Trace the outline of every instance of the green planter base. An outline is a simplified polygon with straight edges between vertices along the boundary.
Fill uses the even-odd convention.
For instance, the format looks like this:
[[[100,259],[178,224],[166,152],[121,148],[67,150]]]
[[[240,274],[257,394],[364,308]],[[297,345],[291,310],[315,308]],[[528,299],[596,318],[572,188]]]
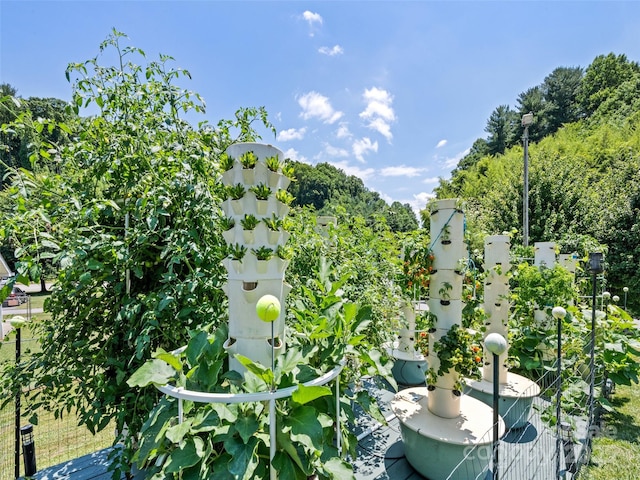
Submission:
[[[493,415],[492,409],[480,401],[465,395],[461,399],[461,415],[448,419],[432,414],[427,408],[428,389],[419,387],[400,391],[391,403],[392,409],[399,420],[406,459],[418,473],[430,480],[465,480],[476,478],[488,469],[492,454],[492,437]],[[503,436],[505,429],[504,422],[499,419],[499,436]]]
[[[535,383],[526,378],[508,371],[507,376],[507,382],[500,385],[500,390],[499,413],[502,417],[505,423],[506,429],[516,429],[525,427],[528,422],[531,409],[534,398],[538,396],[540,392],[540,387]],[[493,383],[485,380],[466,380],[467,386],[465,393],[492,407],[493,403]]]

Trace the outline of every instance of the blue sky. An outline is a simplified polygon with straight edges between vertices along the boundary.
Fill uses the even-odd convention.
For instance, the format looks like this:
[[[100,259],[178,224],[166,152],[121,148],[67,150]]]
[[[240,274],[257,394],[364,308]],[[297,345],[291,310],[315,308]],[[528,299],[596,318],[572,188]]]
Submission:
[[[290,157],[313,164],[326,161],[358,177],[389,202],[396,200],[422,209],[439,177],[446,177],[478,137],[486,137],[484,129],[491,112],[501,104],[515,108],[518,94],[540,83],[557,67],[587,67],[597,55],[613,52],[640,62],[640,2],[588,1],[474,1],[327,1],[323,2],[285,1],[0,1],[0,81],[12,84],[21,96],[53,97],[70,100],[71,87],[63,74],[68,63],[84,61],[97,55],[99,45],[114,27],[130,36],[130,44],[145,50],[148,60],[156,60],[159,52],[176,58],[175,66],[189,69],[193,79],[181,85],[203,95],[207,105],[206,119],[213,123],[232,115],[240,107],[265,106],[279,136],[263,135],[263,140],[283,150]]]

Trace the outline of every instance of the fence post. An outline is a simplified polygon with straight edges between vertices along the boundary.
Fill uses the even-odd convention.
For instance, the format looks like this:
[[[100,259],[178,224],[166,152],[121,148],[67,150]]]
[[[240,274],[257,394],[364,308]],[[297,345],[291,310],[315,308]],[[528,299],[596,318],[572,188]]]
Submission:
[[[556,478],[561,478],[560,461],[560,454],[562,445],[561,441],[562,439],[561,424],[561,416],[562,374],[562,324],[563,320],[566,315],[566,310],[561,307],[554,307],[552,310],[552,315],[556,318],[557,324],[557,343],[556,396]]]
[[[14,447],[15,475],[16,480],[20,477],[20,459],[21,437],[20,431],[21,415],[20,407],[21,395],[21,390],[20,387],[17,391],[15,399],[15,443]],[[15,357],[16,367],[19,363],[21,354],[21,328],[16,328],[16,338]]]

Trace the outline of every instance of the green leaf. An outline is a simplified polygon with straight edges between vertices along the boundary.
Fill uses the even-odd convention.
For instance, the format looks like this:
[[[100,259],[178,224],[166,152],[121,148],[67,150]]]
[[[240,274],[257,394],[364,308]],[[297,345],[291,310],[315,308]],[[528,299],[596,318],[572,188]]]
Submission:
[[[322,440],[322,428],[317,418],[317,410],[309,406],[303,406],[293,410],[284,420],[285,426],[291,427],[291,437],[293,441],[298,441],[311,451],[321,450]]]
[[[296,391],[294,391],[292,395],[292,399],[299,404],[303,405],[323,396],[331,396],[332,392],[330,388],[325,386],[310,386],[308,387],[301,384]]]
[[[87,264],[87,268],[91,270],[101,270],[104,268],[104,264],[101,262],[93,258],[92,258],[88,260]]]
[[[166,434],[167,439],[173,443],[177,444],[181,442],[186,434],[190,431],[191,425],[191,418],[181,423],[175,425],[167,429]]]
[[[273,461],[273,467],[278,471],[279,478],[295,480],[306,480],[312,472],[306,473],[302,471],[291,456],[279,451],[277,451]]]
[[[200,461],[203,454],[202,441],[199,437],[194,437],[192,438],[187,438],[182,448],[178,448],[172,452],[166,465],[165,470],[168,473],[176,473],[188,467],[195,465]]]
[[[163,310],[171,303],[175,300],[174,297],[170,296],[165,296],[158,304],[157,311],[160,312]]]
[[[328,474],[332,478],[343,480],[356,480],[353,472],[353,468],[345,462],[338,458],[333,458],[322,463],[322,470]]]
[[[258,443],[258,440],[255,436],[250,438],[248,442],[244,443],[238,438],[233,438],[224,442],[225,450],[232,455],[232,459],[228,465],[229,472],[238,477],[244,479],[250,479],[258,463],[256,452]]]
[[[198,358],[201,354],[204,348],[208,347],[209,344],[207,332],[201,331],[200,332],[190,339],[190,340],[185,351],[186,356],[188,361],[191,366],[196,366]]]
[[[144,387],[152,384],[165,385],[176,375],[176,370],[164,361],[157,359],[152,359],[154,360],[148,361],[132,374],[127,383],[131,387]]]
[[[159,348],[153,355],[153,357],[163,361],[170,365],[178,372],[182,371],[183,366],[180,358]]]
[[[239,417],[235,422],[234,426],[240,435],[245,445],[251,437],[259,430],[260,424],[254,414]]]

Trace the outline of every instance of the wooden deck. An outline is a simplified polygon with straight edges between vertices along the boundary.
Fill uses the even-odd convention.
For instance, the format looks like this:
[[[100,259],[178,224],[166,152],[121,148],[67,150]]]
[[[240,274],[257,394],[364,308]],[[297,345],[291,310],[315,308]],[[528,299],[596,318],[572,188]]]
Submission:
[[[395,394],[391,390],[377,388],[372,382],[366,382],[365,387],[376,397],[387,424],[383,425],[367,416],[360,413],[354,432],[358,439],[357,458],[352,462],[356,480],[423,480],[426,478],[415,472],[404,456],[399,423],[391,411],[389,403]],[[500,480],[547,480],[555,477],[555,436],[543,423],[533,409],[530,421],[525,428],[507,432],[500,442]],[[106,449],[39,471],[33,478],[37,480],[110,480],[108,455],[111,449]],[[491,471],[487,471],[485,479],[491,479]],[[540,398],[536,400],[541,406],[546,402]],[[571,478],[570,474],[565,478]]]

